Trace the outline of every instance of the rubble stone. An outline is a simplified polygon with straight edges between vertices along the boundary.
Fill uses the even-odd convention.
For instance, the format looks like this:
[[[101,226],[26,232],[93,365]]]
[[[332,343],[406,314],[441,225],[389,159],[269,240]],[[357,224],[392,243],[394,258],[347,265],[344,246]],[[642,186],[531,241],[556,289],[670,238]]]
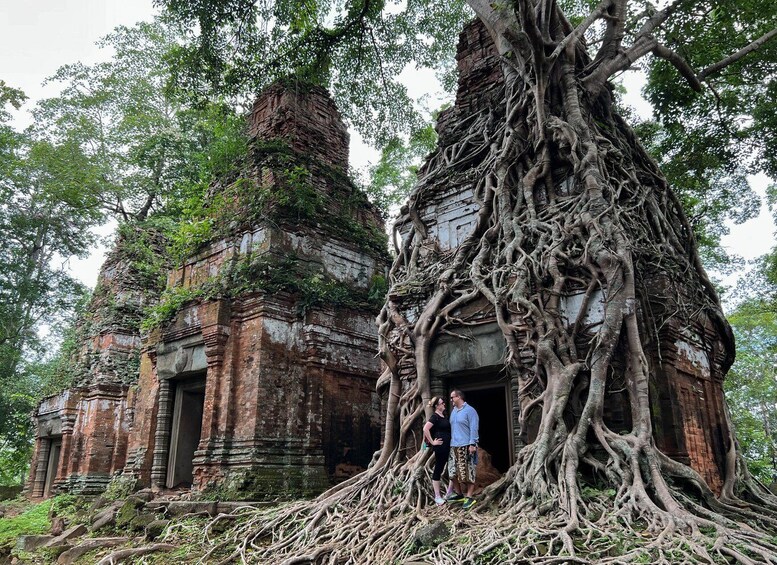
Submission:
[[[157,519],[148,523],[145,527],[145,537],[148,541],[152,541],[158,538],[163,533],[165,529],[169,524],[171,520]]]

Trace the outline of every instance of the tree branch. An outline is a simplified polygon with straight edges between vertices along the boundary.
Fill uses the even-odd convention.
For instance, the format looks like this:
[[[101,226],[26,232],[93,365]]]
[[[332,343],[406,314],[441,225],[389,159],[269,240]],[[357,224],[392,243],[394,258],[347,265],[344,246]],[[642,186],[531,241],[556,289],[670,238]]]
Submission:
[[[748,54],[758,49],[768,41],[777,36],[777,28],[775,28],[765,34],[745,47],[728,57],[702,70],[697,76],[700,81],[734,63]]]
[[[680,7],[681,4],[688,0],[676,0],[662,10],[658,11],[646,21],[637,33],[637,38],[651,33],[660,25],[669,18],[676,9]]]
[[[670,62],[686,80],[691,88],[699,93],[702,89],[702,85],[690,65],[676,52],[661,44],[657,44],[653,50],[653,54]]]
[[[620,50],[624,34],[627,4],[627,0],[613,0],[608,8],[607,27],[603,39],[602,44],[594,59],[596,61],[605,61],[612,58]]]
[[[601,0],[598,6],[569,34],[561,41],[550,56],[548,60],[554,61],[564,50],[570,43],[575,42],[581,38],[594,22],[602,18],[605,13],[612,3],[612,0]]]
[[[627,50],[619,53],[614,57],[604,62],[596,68],[593,72],[583,79],[583,83],[592,98],[597,96],[608,79],[617,72],[627,69],[637,60],[653,50],[658,46],[658,42],[653,37],[647,36],[642,36],[636,40],[634,44]]]
[[[156,192],[152,192],[147,195],[146,200],[141,208],[134,216],[137,221],[144,221],[147,217],[156,197]]]

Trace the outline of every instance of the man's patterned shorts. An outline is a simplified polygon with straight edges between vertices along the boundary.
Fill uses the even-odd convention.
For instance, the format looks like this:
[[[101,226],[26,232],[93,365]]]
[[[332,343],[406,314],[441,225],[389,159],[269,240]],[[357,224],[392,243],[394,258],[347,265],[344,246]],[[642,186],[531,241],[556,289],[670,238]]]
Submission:
[[[469,453],[469,446],[451,447],[448,462],[448,473],[451,478],[456,478],[459,482],[470,483],[475,483],[476,479],[476,465],[473,458]]]

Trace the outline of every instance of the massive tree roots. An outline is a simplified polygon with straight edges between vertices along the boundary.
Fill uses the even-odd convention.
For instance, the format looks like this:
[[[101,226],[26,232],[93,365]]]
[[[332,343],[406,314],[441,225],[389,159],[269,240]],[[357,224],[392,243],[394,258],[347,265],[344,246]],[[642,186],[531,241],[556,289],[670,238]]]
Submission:
[[[777,562],[777,546],[768,532],[777,532],[777,499],[750,478],[729,435],[725,470],[716,495],[698,472],[661,454],[654,442],[649,393],[652,362],[645,344],[656,345],[661,327],[671,318],[685,320],[688,328],[713,327],[730,361],[733,344],[715,292],[699,264],[689,225],[659,170],[615,113],[607,89],[590,89],[580,77],[591,67],[584,48],[571,42],[548,58],[543,53],[550,37],[533,41],[522,53],[501,46],[504,80],[473,116],[457,116],[422,171],[408,208],[398,224],[401,242],[390,275],[391,290],[380,318],[381,356],[387,368],[378,385],[387,402],[384,444],[367,471],[315,499],[270,510],[249,511],[235,522],[231,540],[237,547],[231,558],[262,563],[396,563],[405,560],[438,563]],[[485,322],[498,324],[506,340],[505,374],[518,380],[522,446],[507,474],[486,490],[473,512],[430,505],[429,453],[417,450],[430,392],[430,350],[436,338]],[[424,222],[424,202],[440,186],[471,188],[478,210],[471,232],[451,251],[438,247]],[[614,390],[626,400],[627,429],[610,429],[603,408]],[[447,525],[438,545],[414,541],[418,531],[436,520]],[[665,294],[663,311],[655,311],[649,297],[658,285]],[[546,31],[570,29],[558,13]],[[574,293],[583,303],[575,310],[564,301]],[[601,314],[589,317],[589,305]]]

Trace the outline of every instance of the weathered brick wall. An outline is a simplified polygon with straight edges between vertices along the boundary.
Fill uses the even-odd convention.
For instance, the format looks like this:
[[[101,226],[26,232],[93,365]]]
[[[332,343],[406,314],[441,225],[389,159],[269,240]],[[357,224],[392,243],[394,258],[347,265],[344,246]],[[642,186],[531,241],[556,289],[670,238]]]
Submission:
[[[33,497],[44,496],[44,486],[48,473],[54,473],[53,489],[89,494],[103,491],[113,474],[124,468],[127,449],[127,440],[132,414],[127,401],[127,385],[99,383],[85,387],[74,388],[43,400],[36,411],[36,446],[31,466],[28,490]],[[61,454],[56,468],[48,468],[48,454],[52,441],[61,441]]]
[[[162,289],[154,278],[138,270],[135,246],[147,247],[151,253],[159,253],[162,242],[158,234],[128,227],[118,238],[100,270],[96,285],[86,312],[77,323],[77,337],[80,341],[79,349],[71,360],[68,369],[77,387],[98,383],[115,383],[132,384],[137,380],[139,352],[141,342],[139,328],[146,307],[157,299]]]
[[[304,270],[311,273],[320,273],[331,279],[363,290],[369,288],[373,277],[384,272],[386,263],[369,250],[364,249],[354,242],[327,237],[312,230],[300,230],[297,234],[274,227],[258,227],[235,238],[216,242],[188,260],[178,268],[171,271],[168,277],[168,287],[179,285],[185,288],[195,288],[221,273],[235,255],[244,256],[250,253],[256,256],[294,257],[305,264]]]
[[[311,85],[293,84],[275,84],[264,91],[254,104],[249,119],[249,135],[265,140],[274,139],[284,139],[295,149],[332,166],[346,170],[348,166],[348,151],[349,137],[347,130],[333,101],[323,88]]]
[[[466,132],[464,127],[474,115],[491,112],[500,112],[503,105],[503,78],[500,61],[488,32],[479,20],[473,20],[460,35],[456,56],[459,77],[455,104],[441,113],[438,119],[436,128],[439,136],[439,153],[444,154],[447,148],[461,141]],[[439,160],[431,159],[420,168],[419,177],[422,181],[422,187],[418,194],[421,218],[428,229],[430,242],[434,242],[437,248],[444,251],[456,248],[473,229],[479,208],[474,198],[474,188],[476,177],[472,174],[480,163],[479,159],[474,159],[467,170],[453,175],[448,172],[438,175],[428,175]],[[404,238],[409,231],[409,223],[401,231]]]
[[[253,295],[233,300],[227,316],[217,316],[225,323],[222,342],[208,350],[203,431],[194,461],[194,486],[199,489],[227,484],[234,489],[233,495],[255,497],[318,492],[334,478],[335,468],[344,461],[365,467],[379,442],[379,403],[374,388],[379,367],[375,355],[377,343],[373,314],[346,309],[311,308],[300,318],[292,295]],[[166,445],[160,425],[160,410],[168,417],[156,369],[163,365],[159,351],[150,346],[144,353],[128,469],[148,485],[163,475],[166,462],[163,457],[155,461],[153,454],[164,453]],[[174,351],[176,342],[197,348],[206,339],[199,336],[209,333],[214,316],[202,310],[213,307],[209,304],[187,306],[165,333],[152,337],[168,345],[164,355]]]
[[[500,93],[503,83],[503,77],[498,54],[487,30],[480,21],[476,19],[469,23],[460,35],[456,55],[458,75],[458,84],[455,104],[441,113],[438,119],[436,128],[440,137],[440,142],[443,146],[451,143],[449,136],[455,136],[456,126],[466,118],[500,104]]]

